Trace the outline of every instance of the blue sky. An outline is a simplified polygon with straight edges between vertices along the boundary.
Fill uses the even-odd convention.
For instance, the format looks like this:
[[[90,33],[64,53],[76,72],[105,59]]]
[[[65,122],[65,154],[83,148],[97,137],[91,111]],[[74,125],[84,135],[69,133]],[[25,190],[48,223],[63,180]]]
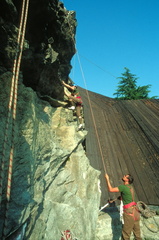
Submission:
[[[159,96],[159,13],[159,0],[103,0],[99,1],[81,0],[62,0],[67,10],[74,10],[76,13],[77,24],[76,39],[76,45],[77,53],[72,60],[72,70],[69,77],[78,85],[89,90],[103,95],[109,97],[114,97],[113,94],[117,88],[119,80],[117,77],[121,77],[125,67],[129,68],[131,73],[136,75],[137,78],[138,76],[137,85],[140,86],[151,84],[149,97],[155,96]]]

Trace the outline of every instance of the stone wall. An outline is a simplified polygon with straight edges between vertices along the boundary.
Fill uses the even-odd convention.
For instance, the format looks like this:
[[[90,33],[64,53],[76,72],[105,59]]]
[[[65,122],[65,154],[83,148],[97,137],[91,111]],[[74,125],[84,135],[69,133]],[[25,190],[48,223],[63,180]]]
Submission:
[[[87,131],[76,131],[77,127],[76,117],[73,117],[73,112],[63,107],[54,108],[49,103],[38,98],[36,93],[30,88],[24,86],[21,82],[18,92],[17,115],[15,129],[15,141],[11,198],[8,214],[7,235],[19,228],[26,222],[25,235],[25,239],[35,240],[46,239],[60,239],[61,232],[67,229],[71,230],[78,239],[94,239],[100,199],[100,193],[98,190],[98,182],[99,172],[91,167],[85,153],[82,143],[86,137]],[[4,142],[5,122],[7,115],[7,103],[9,99],[9,88],[11,80],[11,73],[7,72],[1,75],[0,82],[0,97],[1,95],[0,108],[1,113],[0,120],[0,129],[2,134],[0,139],[1,153],[2,154]],[[3,192],[5,193],[8,159],[10,148],[7,144],[6,154],[5,171],[5,175],[3,183]],[[2,226],[5,216],[5,194],[3,195],[2,210],[0,220],[0,228],[2,232]],[[9,125],[8,143],[12,137],[11,130],[11,122]]]
[[[98,222],[97,223],[96,236],[96,240],[121,240],[122,223],[122,219],[120,215],[120,207],[118,206],[116,207],[108,207],[104,209],[105,210],[99,212]],[[159,238],[159,215],[155,215],[149,218],[146,218],[141,215],[140,221],[141,233],[142,240],[158,240]],[[157,206],[147,206],[149,210],[149,213],[154,212],[159,212],[159,207]],[[132,240],[134,239],[133,232],[130,239]]]
[[[75,52],[75,39],[76,25],[75,12],[67,10],[61,2],[54,0],[30,1],[29,6],[27,23],[19,78],[16,115],[16,119],[14,127],[12,117],[10,119],[7,134],[5,130],[8,117],[8,108],[11,86],[12,72],[14,59],[16,55],[18,32],[19,28],[22,4],[21,0],[11,1],[2,0],[0,11],[0,51],[1,55],[0,62],[0,129],[1,133],[0,144],[0,153],[1,157],[5,153],[5,163],[3,173],[4,177],[2,181],[2,204],[0,216],[0,234],[1,238],[5,229],[5,234],[9,239],[18,238],[21,234],[21,239],[32,239],[36,240],[45,239],[61,239],[61,232],[68,229],[79,239],[94,239],[100,199],[100,193],[98,189],[99,172],[91,167],[84,151],[83,145],[87,132],[83,131],[77,132],[77,120],[73,113],[65,107],[67,104],[64,100],[64,89],[61,81],[67,82],[71,81],[68,76],[71,69],[70,61]],[[13,171],[11,185],[11,196],[8,209],[6,212],[6,194],[9,154],[12,139],[12,135],[14,135],[14,150]],[[7,218],[6,229],[4,228],[4,222]],[[6,144],[3,144],[6,136]]]

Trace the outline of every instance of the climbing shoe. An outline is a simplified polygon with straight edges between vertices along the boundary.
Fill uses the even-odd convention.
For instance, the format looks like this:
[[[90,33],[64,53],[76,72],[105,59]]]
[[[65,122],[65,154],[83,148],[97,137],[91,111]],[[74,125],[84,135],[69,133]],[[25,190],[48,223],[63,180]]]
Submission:
[[[77,131],[84,130],[84,128],[83,124],[80,124],[78,127]]]
[[[69,110],[75,110],[75,106],[70,106],[72,107],[68,107]]]

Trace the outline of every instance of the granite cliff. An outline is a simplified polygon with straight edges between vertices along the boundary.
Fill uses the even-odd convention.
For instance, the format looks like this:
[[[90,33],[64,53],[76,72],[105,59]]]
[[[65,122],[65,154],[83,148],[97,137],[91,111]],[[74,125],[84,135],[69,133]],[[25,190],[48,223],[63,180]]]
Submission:
[[[17,0],[13,1],[9,1],[3,0],[0,9],[0,52],[1,56],[0,61],[0,126],[1,136],[0,141],[1,167],[4,160],[4,166],[1,170],[1,186],[2,192],[1,203],[0,232],[1,238],[16,239],[16,235],[21,234],[21,239],[32,239],[36,240],[45,239],[61,239],[61,233],[67,229],[79,239],[94,239],[95,231],[97,222],[100,197],[100,193],[98,190],[99,172],[91,167],[85,153],[83,146],[87,131],[76,131],[77,125],[76,117],[65,107],[67,103],[64,100],[64,88],[60,81],[62,80],[66,82],[71,81],[68,76],[71,69],[70,61],[75,52],[75,35],[76,25],[75,12],[66,10],[63,4],[56,0],[30,1],[29,5],[23,51],[18,80],[17,104],[12,104],[12,108],[9,107],[13,74],[14,59],[17,51],[17,39],[21,13],[21,1]],[[13,141],[13,165],[11,177],[11,190],[9,204],[6,201],[6,193],[8,185],[7,181],[10,149],[12,148]],[[16,120],[13,119],[13,106],[16,108]],[[8,129],[6,126],[8,122]]]

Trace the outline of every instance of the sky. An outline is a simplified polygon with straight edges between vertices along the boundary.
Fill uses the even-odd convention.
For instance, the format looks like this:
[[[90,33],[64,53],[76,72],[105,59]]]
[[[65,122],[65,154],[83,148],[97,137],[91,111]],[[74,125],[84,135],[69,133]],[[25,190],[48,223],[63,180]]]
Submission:
[[[131,73],[136,75],[137,79],[137,86],[151,85],[149,89],[150,90],[149,97],[155,96],[159,96],[159,13],[159,0],[92,0],[63,0],[64,5],[67,10],[76,11],[77,26],[75,39],[77,52],[71,60],[72,69],[69,76],[73,80],[75,84],[86,89],[103,95],[109,97],[116,97],[112,94],[116,92],[119,81],[118,77],[121,77],[125,67],[129,69]]]

